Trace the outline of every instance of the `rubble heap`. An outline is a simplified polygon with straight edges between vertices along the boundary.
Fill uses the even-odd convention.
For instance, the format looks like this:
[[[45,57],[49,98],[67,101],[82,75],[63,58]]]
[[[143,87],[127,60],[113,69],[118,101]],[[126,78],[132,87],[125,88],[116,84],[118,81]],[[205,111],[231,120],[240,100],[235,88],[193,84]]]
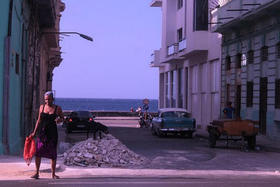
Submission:
[[[80,142],[76,144],[70,149],[65,152],[63,156],[64,158],[64,163],[69,166],[95,167],[113,167],[132,168],[136,167],[143,166],[143,164],[147,162],[147,159],[138,155],[130,150],[117,139],[109,134],[106,135],[104,134],[102,139],[92,140],[94,139],[90,138],[85,141]]]

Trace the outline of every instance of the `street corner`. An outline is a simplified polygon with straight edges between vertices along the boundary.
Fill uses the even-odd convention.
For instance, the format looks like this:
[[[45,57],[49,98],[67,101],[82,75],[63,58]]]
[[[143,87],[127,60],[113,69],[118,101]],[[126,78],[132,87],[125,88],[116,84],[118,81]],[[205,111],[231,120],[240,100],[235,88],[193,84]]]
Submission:
[[[35,172],[35,165],[34,160],[29,166],[23,161],[16,161],[12,162],[11,159],[9,162],[5,163],[0,163],[0,169],[1,167],[0,176],[0,180],[27,180],[32,178],[30,178]],[[41,163],[40,170],[40,178],[51,178],[51,164],[49,163]],[[56,170],[58,173],[63,171],[61,165],[59,164],[56,165]]]

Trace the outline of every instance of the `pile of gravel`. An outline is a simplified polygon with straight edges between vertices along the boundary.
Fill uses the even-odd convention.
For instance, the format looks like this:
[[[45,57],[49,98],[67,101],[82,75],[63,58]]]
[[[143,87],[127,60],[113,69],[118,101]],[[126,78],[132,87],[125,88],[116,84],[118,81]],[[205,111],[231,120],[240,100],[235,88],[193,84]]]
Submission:
[[[146,158],[142,157],[130,150],[117,139],[108,133],[107,135],[103,134],[103,138],[101,139],[94,140],[90,138],[85,141],[80,142],[76,144],[70,149],[66,151],[63,155],[64,159],[64,164],[68,166],[96,167],[112,167],[133,168],[137,168],[142,166],[148,162]]]

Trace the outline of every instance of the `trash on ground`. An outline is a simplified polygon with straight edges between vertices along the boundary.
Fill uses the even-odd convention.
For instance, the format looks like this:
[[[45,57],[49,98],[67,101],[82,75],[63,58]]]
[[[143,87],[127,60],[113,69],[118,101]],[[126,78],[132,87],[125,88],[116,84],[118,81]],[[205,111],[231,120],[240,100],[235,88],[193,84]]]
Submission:
[[[66,151],[63,155],[65,165],[70,166],[94,167],[113,167],[132,168],[136,168],[142,166],[149,161],[146,158],[139,155],[130,150],[117,139],[113,136],[109,134],[103,134],[103,138],[101,139],[94,140],[91,138],[76,144],[70,149]]]

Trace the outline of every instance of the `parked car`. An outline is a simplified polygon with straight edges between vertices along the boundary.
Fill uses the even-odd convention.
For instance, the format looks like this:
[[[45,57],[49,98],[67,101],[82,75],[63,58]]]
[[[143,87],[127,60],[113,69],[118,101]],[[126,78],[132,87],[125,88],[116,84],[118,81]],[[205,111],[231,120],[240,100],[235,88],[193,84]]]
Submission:
[[[74,111],[70,113],[69,117],[67,117],[64,123],[65,123],[66,131],[67,133],[71,133],[74,130],[86,130],[86,132],[89,128],[89,125],[93,122],[94,116],[90,113],[92,112],[86,111]]]
[[[163,108],[165,109],[160,109],[158,113],[158,117],[154,117],[152,121],[151,127],[151,131],[153,135],[156,135],[160,137],[164,135],[166,135],[170,133],[175,134],[179,134],[183,136],[187,135],[191,138],[196,129],[196,121],[195,119],[190,117],[190,115],[187,111],[186,109],[178,108]]]

